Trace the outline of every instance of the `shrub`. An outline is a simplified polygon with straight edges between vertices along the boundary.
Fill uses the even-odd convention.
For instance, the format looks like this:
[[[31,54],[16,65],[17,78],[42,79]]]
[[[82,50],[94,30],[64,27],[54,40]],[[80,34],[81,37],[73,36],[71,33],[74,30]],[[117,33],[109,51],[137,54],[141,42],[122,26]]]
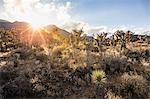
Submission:
[[[115,80],[110,83],[108,83],[109,89],[113,89],[112,90],[116,95],[120,95],[124,98],[137,98],[135,99],[147,98],[148,96],[149,90],[148,85],[148,81],[144,78],[142,77],[144,76],[136,75],[129,75],[128,73],[124,73],[121,77],[117,77],[117,78],[112,80]]]
[[[91,76],[93,81],[101,81],[101,78],[102,80],[105,76],[105,72],[104,71],[96,70],[94,71],[93,71]]]
[[[114,74],[118,74],[123,73],[127,71],[127,68],[130,64],[129,65],[126,58],[117,57],[109,56],[110,57],[105,57],[103,60],[103,67],[106,74],[110,75],[110,76]]]

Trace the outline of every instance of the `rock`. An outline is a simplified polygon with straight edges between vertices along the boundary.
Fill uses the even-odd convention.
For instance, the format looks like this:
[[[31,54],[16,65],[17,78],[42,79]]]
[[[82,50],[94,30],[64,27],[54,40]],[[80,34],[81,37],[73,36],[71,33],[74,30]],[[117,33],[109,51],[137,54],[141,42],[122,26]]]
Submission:
[[[4,61],[0,62],[0,67],[6,65],[7,63],[7,61]]]
[[[40,64],[40,62],[41,61],[37,60],[35,62],[36,65]]]

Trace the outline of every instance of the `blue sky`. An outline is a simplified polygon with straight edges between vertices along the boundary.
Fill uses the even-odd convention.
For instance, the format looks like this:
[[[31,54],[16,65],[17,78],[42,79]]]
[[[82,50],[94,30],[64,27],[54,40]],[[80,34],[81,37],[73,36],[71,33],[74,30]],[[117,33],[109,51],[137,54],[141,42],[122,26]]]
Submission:
[[[73,13],[76,13],[78,18],[84,21],[88,22],[89,24],[98,25],[114,26],[115,25],[124,25],[145,26],[143,27],[150,25],[150,0],[71,0],[74,7],[73,9]]]
[[[59,3],[64,3],[68,1],[71,1],[71,5],[72,9],[70,11],[71,16],[78,20],[80,20],[89,23],[90,25],[97,26],[101,25],[108,26],[118,26],[120,25],[131,26],[131,25],[139,27],[145,27],[150,26],[150,0],[55,0]],[[41,2],[46,3],[50,2],[52,0],[41,0]],[[2,0],[0,0],[0,5],[4,4],[3,3]]]

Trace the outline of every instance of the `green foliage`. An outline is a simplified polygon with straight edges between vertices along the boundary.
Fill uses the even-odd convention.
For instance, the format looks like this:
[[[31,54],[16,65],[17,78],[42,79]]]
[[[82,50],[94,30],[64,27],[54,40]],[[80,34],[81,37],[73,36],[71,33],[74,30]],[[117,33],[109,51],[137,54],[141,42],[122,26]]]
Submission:
[[[104,71],[97,70],[93,70],[95,71],[92,71],[92,75],[91,76],[93,81],[100,81],[106,76]]]

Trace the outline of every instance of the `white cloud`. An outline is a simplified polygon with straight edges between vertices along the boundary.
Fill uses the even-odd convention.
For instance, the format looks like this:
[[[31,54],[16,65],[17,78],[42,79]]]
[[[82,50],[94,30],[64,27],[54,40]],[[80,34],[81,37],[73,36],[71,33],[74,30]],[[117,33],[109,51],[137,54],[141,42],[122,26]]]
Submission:
[[[64,5],[55,2],[55,0],[50,0],[50,2],[48,3],[42,3],[41,0],[3,0],[4,2],[4,6],[3,4],[4,11],[2,12],[0,12],[0,18],[2,18],[11,21],[25,21],[33,23],[45,25],[50,24],[55,24],[57,25],[62,24],[71,20],[71,17],[69,13],[71,6],[71,2],[67,2],[63,4]]]
[[[139,27],[129,26],[128,27],[123,25],[114,27],[115,28],[104,26],[92,26],[87,23],[80,20],[75,20],[75,17],[74,19],[72,14],[71,16],[69,12],[70,12],[72,7],[71,2],[66,2],[62,4],[59,3],[60,0],[49,0],[49,3],[42,3],[41,0],[3,0],[4,2],[3,8],[4,10],[0,12],[0,18],[5,19],[11,21],[25,21],[37,24],[42,25],[54,24],[59,26],[69,31],[70,31],[73,29],[79,29],[83,28],[84,31],[89,35],[91,35],[103,32],[108,32],[113,33],[118,30],[123,30],[125,31],[130,30],[136,33],[140,34],[144,32],[145,31],[150,31],[150,28],[143,28]]]
[[[133,32],[135,33],[133,34],[142,34],[140,35],[146,34],[150,35],[150,28],[143,27],[127,26],[123,25],[119,26],[116,26],[112,28],[113,27],[103,26],[92,26],[87,23],[86,23],[82,21],[72,21],[68,23],[67,23],[60,27],[65,29],[67,29],[65,30],[72,31],[74,29],[82,29],[83,27],[83,30],[86,34],[91,36],[94,35],[104,32],[106,32],[110,35],[118,30],[123,30],[125,32],[129,30]]]

